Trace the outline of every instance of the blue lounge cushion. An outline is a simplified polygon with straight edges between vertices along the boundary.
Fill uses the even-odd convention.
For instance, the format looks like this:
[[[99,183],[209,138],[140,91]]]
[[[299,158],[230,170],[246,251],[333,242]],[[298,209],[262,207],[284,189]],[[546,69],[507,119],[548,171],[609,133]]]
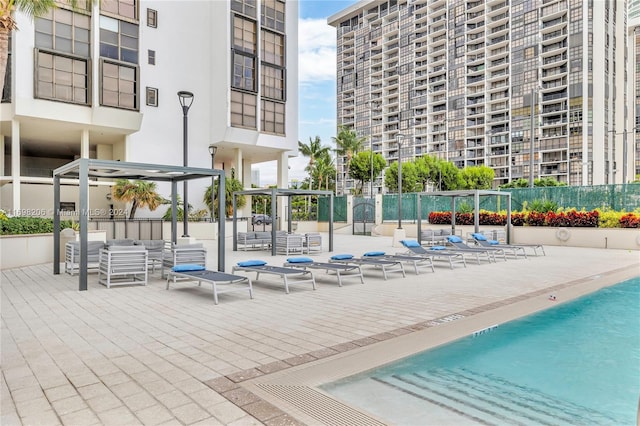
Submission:
[[[262,260],[246,260],[248,261],[243,261],[237,262],[237,265],[243,267],[259,266],[263,266],[267,264],[267,262]]]
[[[487,240],[486,236],[480,233],[472,233],[472,236],[475,240],[480,241],[487,241]]]
[[[313,261],[314,260],[308,257],[289,257],[291,258],[287,258],[287,262],[290,263],[312,263]]]
[[[489,244],[494,245],[499,245],[499,241],[495,240],[489,240]]]
[[[193,264],[181,264],[179,265],[175,265],[170,269],[174,272],[180,272],[197,271],[201,271],[206,269],[205,266],[201,265]]]
[[[455,235],[452,235],[447,237],[447,240],[452,243],[462,243],[463,241],[460,237]]]
[[[383,251],[372,251],[364,253],[365,258],[366,257],[370,257],[381,256],[385,255],[385,252]]]
[[[334,260],[346,260],[353,259],[353,255],[349,254],[338,254],[331,256],[331,259]]]
[[[430,250],[446,250],[446,247],[444,246],[434,246],[430,247]]]
[[[409,248],[416,247],[420,247],[420,245],[417,240],[402,240],[400,241],[405,247]]]

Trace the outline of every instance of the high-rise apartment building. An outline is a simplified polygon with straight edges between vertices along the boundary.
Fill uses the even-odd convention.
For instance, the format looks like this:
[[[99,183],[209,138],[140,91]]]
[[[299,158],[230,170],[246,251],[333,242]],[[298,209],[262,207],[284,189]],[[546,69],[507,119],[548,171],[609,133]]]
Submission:
[[[298,2],[281,0],[178,1],[103,0],[86,10],[73,10],[63,5],[34,20],[19,12],[15,14],[19,30],[12,32],[9,47],[10,53],[0,113],[0,145],[1,207],[10,211],[52,207],[52,170],[79,157],[183,166],[183,110],[176,92],[185,91],[193,93],[187,117],[188,166],[210,168],[212,163],[208,145],[216,145],[215,167],[234,174],[247,187],[251,187],[251,164],[277,160],[278,184],[288,183],[288,157],[297,155],[297,48]],[[211,183],[205,179],[191,182],[188,200],[197,208],[203,206],[204,187]],[[91,191],[90,198],[93,207],[105,205],[108,186]],[[73,188],[64,188],[62,202],[66,201],[65,190],[73,200]],[[161,193],[168,197],[170,189],[159,186]]]
[[[629,77],[627,83],[627,102],[629,114],[627,122],[627,132],[626,136],[629,141],[628,149],[633,149],[635,154],[630,171],[636,176],[640,175],[640,0],[631,0],[629,4],[628,33],[628,48],[627,59],[629,66]]]
[[[625,94],[626,1],[540,0],[364,0],[330,17],[327,22],[337,29],[337,124],[354,128],[358,135],[366,137],[374,152],[382,153],[389,163],[398,160],[398,139],[402,138],[402,161],[428,154],[450,161],[459,167],[485,165],[495,170],[494,187],[519,178],[548,177],[573,185],[619,183],[633,179],[631,173],[623,177],[623,164],[632,165],[633,148],[623,160],[625,124]],[[348,192],[353,184],[338,177],[338,188]],[[375,183],[374,192],[382,190],[381,175]],[[344,161],[338,161],[339,172],[344,177]]]

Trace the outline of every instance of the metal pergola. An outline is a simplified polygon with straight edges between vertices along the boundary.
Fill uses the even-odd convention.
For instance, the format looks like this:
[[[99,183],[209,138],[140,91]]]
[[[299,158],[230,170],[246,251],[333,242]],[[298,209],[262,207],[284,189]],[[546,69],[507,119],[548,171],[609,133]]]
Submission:
[[[87,290],[88,237],[89,199],[89,179],[106,179],[111,180],[121,179],[171,182],[171,208],[172,212],[171,231],[171,239],[172,243],[177,243],[177,188],[178,182],[203,178],[209,178],[213,180],[217,177],[219,181],[218,186],[218,212],[224,212],[225,200],[225,176],[223,170],[176,166],[125,162],[82,158],[53,170],[54,193],[53,241],[54,247],[53,271],[55,275],[60,273],[60,192],[61,179],[74,179],[72,183],[79,186],[80,263],[79,268],[79,291]],[[218,220],[218,260],[217,271],[225,272],[225,220]],[[215,195],[212,190],[212,206],[214,206]],[[184,214],[189,214],[186,208]]]
[[[306,196],[310,195],[325,196],[329,196],[329,251],[333,252],[333,211],[334,195],[332,191],[310,190],[301,190],[271,188],[257,189],[239,191],[233,192],[233,251],[237,251],[237,227],[236,204],[237,195],[263,195],[271,197],[271,210],[274,223],[276,223],[277,215],[277,197],[287,197],[288,201],[287,222],[288,220],[287,232],[292,233],[292,209],[291,198],[295,196]],[[272,225],[271,238],[272,255],[276,256],[276,226]]]
[[[439,191],[420,193],[417,194],[417,233],[418,241],[422,244],[421,237],[421,198],[424,196],[451,197],[451,224],[452,234],[455,234],[455,207],[457,198],[474,196],[474,232],[479,232],[479,201],[481,196],[507,196],[507,221],[506,238],[507,244],[510,243],[511,221],[511,192],[490,190],[456,190],[454,191]]]

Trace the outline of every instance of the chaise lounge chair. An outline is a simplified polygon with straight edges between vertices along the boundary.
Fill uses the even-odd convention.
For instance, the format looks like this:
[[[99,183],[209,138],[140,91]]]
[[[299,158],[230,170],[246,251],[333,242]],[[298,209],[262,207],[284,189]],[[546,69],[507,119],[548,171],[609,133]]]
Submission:
[[[216,271],[207,270],[204,265],[190,264],[180,264],[171,268],[167,275],[167,281],[166,288],[168,291],[172,280],[175,284],[177,278],[189,281],[198,281],[198,286],[201,286],[202,282],[210,283],[212,286],[212,290],[215,304],[218,305],[218,294],[232,292],[248,290],[250,298],[253,299],[253,292],[251,279],[244,276],[234,275]],[[220,286],[227,287],[221,291]]]
[[[521,249],[523,254],[526,259],[527,256],[525,250],[527,248],[533,249],[533,253],[536,257],[538,255],[537,251],[538,249],[542,250],[542,254],[546,256],[543,245],[541,244],[503,244],[496,240],[488,240],[484,234],[478,233],[471,234],[477,244],[483,247],[494,247],[508,249],[506,248]]]
[[[419,275],[419,269],[423,268],[432,270],[430,272],[435,272],[433,261],[432,257],[428,256],[412,256],[404,254],[388,255],[384,252],[376,251],[371,252],[363,253],[363,258],[374,259],[383,259],[403,262],[412,265],[416,274]]]
[[[355,264],[361,266],[370,266],[374,268],[379,269],[383,272],[384,279],[387,280],[387,272],[401,272],[403,277],[406,277],[404,267],[401,261],[395,260],[364,258],[366,257],[357,258],[350,254],[338,254],[331,257],[329,261],[331,263]]]
[[[427,249],[421,246],[417,240],[401,240],[400,242],[408,251],[404,254],[412,254],[429,258],[433,260],[443,260],[448,261],[450,267],[452,270],[455,264],[460,263],[466,268],[466,261],[464,255],[461,253],[456,251],[448,250],[443,246],[434,246]]]
[[[496,262],[496,255],[501,255],[506,262],[506,254],[504,250],[497,248],[473,247],[467,245],[459,236],[455,235],[447,236],[447,242],[457,251],[467,254],[475,254],[479,264],[481,254],[486,255],[488,262]]]
[[[488,248],[497,248],[501,249],[507,253],[511,254],[514,258],[518,258],[519,255],[523,255],[526,260],[527,255],[523,247],[514,245],[500,244],[496,240],[494,244],[488,240],[484,234],[478,233],[472,233],[471,235],[474,241],[479,247]]]
[[[317,262],[308,257],[291,257],[282,265],[285,267],[289,267],[305,269],[313,269],[324,270],[328,274],[332,272],[336,275],[339,287],[342,287],[342,279],[351,277],[360,278],[361,283],[364,284],[363,274],[360,265],[352,265],[335,263],[321,262]]]
[[[256,276],[255,280],[259,279],[261,274],[275,275],[283,279],[286,293],[289,294],[289,284],[298,284],[311,282],[313,290],[316,290],[315,278],[312,272],[307,270],[295,268],[272,266],[261,260],[250,260],[246,261],[242,261],[233,266],[232,273],[237,271],[252,272],[256,272]],[[293,277],[294,281],[288,281]]]

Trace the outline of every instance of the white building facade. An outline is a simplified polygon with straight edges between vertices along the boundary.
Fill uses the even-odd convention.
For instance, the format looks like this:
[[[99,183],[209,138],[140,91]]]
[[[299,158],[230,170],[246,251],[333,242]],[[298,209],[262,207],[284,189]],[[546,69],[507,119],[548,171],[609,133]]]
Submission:
[[[188,166],[209,168],[213,166],[209,146],[216,146],[215,168],[224,170],[251,187],[251,165],[276,160],[279,186],[286,186],[288,179],[288,159],[297,155],[298,127],[297,68],[298,2],[282,0],[176,1],[103,0],[89,11],[75,11],[62,7],[56,8],[49,15],[33,20],[17,12],[18,31],[12,33],[6,83],[0,108],[1,208],[16,213],[53,206],[52,170],[79,157],[157,164],[183,165],[183,109],[176,94],[182,90],[194,94],[187,115]],[[97,207],[108,206],[109,182],[99,182],[90,192],[90,203]],[[196,209],[203,207],[204,190],[211,182],[190,182],[188,200]],[[66,187],[61,195],[75,200],[73,187]],[[159,193],[168,198],[171,189],[159,186]]]
[[[364,0],[328,18],[328,23],[337,29],[337,124],[349,127],[368,140],[364,148],[383,154],[390,164],[398,159],[398,137],[402,135],[402,160],[407,161],[421,155],[433,155],[452,162],[458,167],[485,165],[495,170],[494,187],[522,178],[552,178],[570,185],[607,184],[633,180],[634,149],[625,149],[624,144],[629,116],[625,114],[627,1],[531,0]],[[349,192],[353,183],[338,177],[338,192]],[[374,193],[383,190],[381,175],[374,184]],[[338,159],[339,174],[345,175],[344,162]]]

